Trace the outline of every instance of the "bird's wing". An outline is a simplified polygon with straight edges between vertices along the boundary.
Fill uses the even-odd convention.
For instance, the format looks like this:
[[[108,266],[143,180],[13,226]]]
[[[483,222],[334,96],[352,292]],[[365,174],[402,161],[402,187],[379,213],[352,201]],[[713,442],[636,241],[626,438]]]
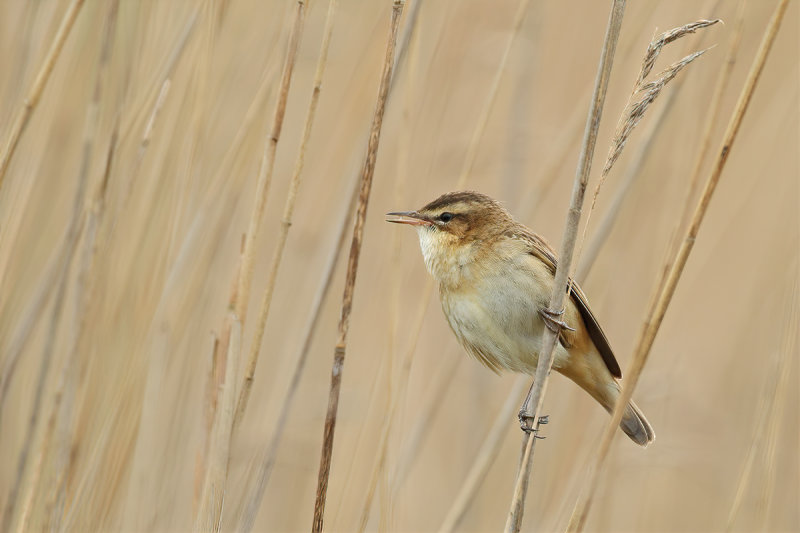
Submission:
[[[589,334],[594,344],[601,355],[608,369],[614,377],[621,378],[622,372],[611,348],[608,340],[591,310],[586,296],[576,282],[572,281],[571,286],[571,297],[579,311],[586,325]],[[541,237],[530,231],[523,226],[519,225],[512,236],[523,240],[530,245],[530,253],[545,263],[555,275],[557,263],[556,253],[552,247]]]

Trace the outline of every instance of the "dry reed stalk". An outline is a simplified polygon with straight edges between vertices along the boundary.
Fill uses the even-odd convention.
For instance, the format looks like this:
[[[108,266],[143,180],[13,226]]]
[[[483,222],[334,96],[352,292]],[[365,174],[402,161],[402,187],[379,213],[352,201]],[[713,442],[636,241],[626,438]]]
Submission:
[[[10,531],[17,509],[16,501],[21,490],[25,488],[29,466],[28,456],[35,446],[38,450],[44,442],[39,443],[39,422],[45,394],[45,385],[49,381],[58,329],[62,317],[68,279],[71,269],[72,262],[85,222],[82,206],[83,200],[83,188],[80,184],[75,199],[72,217],[67,230],[64,260],[56,276],[57,286],[38,373],[33,398],[33,404],[27,423],[23,443],[18,458],[14,480],[6,501],[1,531]],[[36,483],[38,475],[34,474],[34,480],[28,480],[27,484]],[[40,468],[42,461],[36,461]]]
[[[387,343],[387,357],[380,361],[387,361],[386,382],[385,386],[386,400],[383,409],[383,425],[380,432],[378,448],[362,509],[359,524],[358,533],[364,533],[371,513],[373,497],[379,484],[380,500],[379,530],[386,531],[392,515],[393,502],[389,495],[388,465],[390,424],[395,420],[395,401],[402,401],[405,395],[408,376],[406,368],[410,371],[410,363],[402,367],[403,375],[396,377],[396,362],[397,354],[395,348],[399,326],[402,267],[402,250],[400,232],[393,232],[390,264],[392,284],[390,296]],[[402,108],[400,113],[401,121],[398,126],[403,133],[399,135],[396,162],[397,179],[394,180],[392,199],[401,203],[406,198],[405,193],[409,172],[408,163],[410,159],[411,145],[414,134],[410,119],[410,112],[415,95],[413,89],[415,85],[418,59],[418,34],[413,33],[408,43],[409,57],[408,74],[405,78]],[[419,1],[412,3],[413,12],[408,17],[415,17],[419,7]],[[357,461],[354,456],[350,464],[350,470]],[[366,425],[367,417],[361,427],[362,434]],[[370,397],[370,405],[379,403]],[[396,378],[399,382],[399,387],[394,386]]]
[[[204,390],[204,402],[205,406],[204,421],[204,430],[202,434],[202,441],[199,449],[196,454],[195,460],[193,506],[193,514],[197,516],[201,497],[203,493],[206,476],[206,462],[211,444],[211,431],[216,413],[212,405],[211,399],[217,397],[218,393],[212,390],[216,384],[214,371],[217,367],[216,361],[219,350],[219,340],[214,332],[211,332],[208,353],[205,359],[207,377]]]
[[[256,187],[256,196],[248,226],[242,258],[241,271],[238,276],[235,305],[234,309],[239,319],[245,324],[246,320],[255,254],[255,245],[263,216],[271,182],[277,145],[280,139],[292,76],[296,62],[298,50],[304,27],[307,6],[305,0],[298,0],[283,66],[279,90],[270,131],[265,144],[259,168]],[[248,363],[245,379],[250,380],[256,363],[251,359]],[[241,394],[245,394],[248,387],[244,385]],[[241,397],[239,403],[243,402]]]
[[[393,0],[390,27],[376,107],[370,133],[366,156],[361,174],[361,182],[342,304],[342,309],[333,361],[329,402],[324,428],[321,459],[312,527],[313,533],[321,533],[323,525],[324,511],[330,470],[332,450],[347,337],[355,283],[363,235],[366,213],[370,194],[386,101],[394,64],[394,54],[400,17],[404,6],[404,0]]]
[[[49,488],[51,493],[46,505],[44,515],[50,521],[51,529],[58,529],[66,500],[66,485],[69,471],[72,467],[70,456],[72,449],[73,430],[72,423],[74,401],[77,391],[77,371],[78,347],[82,337],[86,330],[88,304],[94,294],[94,268],[97,251],[96,240],[98,229],[102,223],[109,180],[118,142],[118,121],[115,120],[101,178],[97,185],[87,215],[86,227],[82,237],[82,248],[75,278],[75,288],[76,300],[74,312],[75,331],[69,341],[66,356],[66,363],[63,367],[51,412],[46,439],[54,438],[59,447],[56,451],[54,478],[56,482]],[[51,437],[55,431],[59,431],[59,436]],[[116,9],[116,1],[112,9]]]
[[[766,441],[765,457],[766,469],[766,479],[763,486],[763,494],[759,501],[764,502],[761,507],[762,517],[761,531],[768,531],[766,522],[774,484],[774,470],[775,446],[785,405],[786,385],[790,372],[791,356],[796,353],[797,334],[800,317],[798,277],[795,277],[787,295],[787,308],[783,314],[788,317],[783,323],[781,335],[781,345],[775,353],[775,371],[765,380],[762,392],[759,396],[759,407],[756,412],[752,439],[738,479],[736,490],[726,521],[725,531],[732,531],[746,491],[751,485],[751,475],[757,453]]]
[[[737,10],[735,26],[721,71],[718,76],[701,136],[700,146],[696,155],[695,160],[688,187],[684,204],[684,209],[680,217],[679,230],[686,227],[689,223],[691,212],[692,201],[696,196],[700,173],[711,145],[711,138],[714,126],[716,124],[722,101],[722,96],[729,83],[732,72],[735,65],[743,31],[746,0],[740,0]],[[673,242],[669,248],[672,252],[677,244]]]
[[[358,180],[352,179],[353,183],[347,187],[352,189],[351,199],[343,213],[337,226],[335,244],[331,249],[325,266],[322,281],[315,294],[303,336],[304,341],[296,361],[294,370],[281,406],[279,417],[267,447],[263,448],[265,454],[256,460],[257,468],[251,469],[251,477],[257,476],[254,482],[250,477],[245,484],[248,489],[240,519],[240,524],[237,530],[245,533],[251,531],[277,456],[278,449],[296,395],[318,323],[321,316],[323,305],[331,287],[335,268],[345,243],[351,215],[354,211],[358,192]]]
[[[205,476],[199,508],[195,518],[194,531],[220,532],[230,456],[229,451],[236,407],[237,368],[240,358],[242,335],[242,324],[234,315],[230,319],[232,326],[229,338],[230,346],[225,350],[228,354],[224,376],[219,380],[222,388],[220,406],[216,411],[206,463]]]
[[[246,322],[255,257],[255,247],[263,216],[271,183],[276,152],[282,129],[292,76],[296,62],[299,45],[304,27],[307,6],[304,0],[298,0],[283,66],[279,91],[271,127],[260,162],[256,187],[255,200],[248,225],[238,271],[235,278],[236,288],[231,305],[242,322]],[[251,350],[244,375],[236,410],[237,414],[236,419],[240,419],[248,398],[257,362],[258,350]],[[223,340],[228,336],[228,327],[224,324],[222,334]]]
[[[588,272],[611,232],[619,214],[623,202],[636,179],[642,175],[640,171],[656,135],[683,85],[685,77],[680,77],[675,82],[672,90],[667,94],[666,101],[660,106],[656,116],[651,122],[645,134],[644,139],[628,168],[619,188],[585,253],[579,253],[580,260],[575,276],[575,280],[584,281]],[[642,105],[636,106],[632,101],[635,96],[643,91],[644,78],[643,73],[649,62],[651,68],[665,41],[665,37],[672,36],[673,41],[687,34],[717,22],[718,21],[701,21],[672,30],[660,36],[650,43],[639,77],[626,107],[629,113],[621,117],[615,139],[599,183],[596,188],[584,228],[583,237],[584,241],[589,225],[589,220],[593,212],[600,189],[612,166],[624,147],[628,137],[648,106],[659,94],[655,92],[649,102],[641,99]],[[656,77],[661,78],[663,73],[675,73],[690,62],[698,57],[702,52],[686,55],[684,59],[670,66]],[[640,114],[638,119],[630,115],[637,106]],[[661,88],[671,80],[665,79],[658,79]],[[684,53],[688,54],[688,44]]]
[[[289,34],[287,50],[284,59],[278,95],[272,117],[272,123],[263,150],[258,172],[256,187],[256,198],[252,209],[247,232],[244,237],[232,283],[232,289],[228,307],[233,311],[233,315],[229,313],[223,321],[219,340],[223,350],[215,353],[215,357],[212,362],[210,396],[207,400],[207,416],[206,429],[210,430],[209,421],[214,419],[217,406],[217,391],[220,384],[218,380],[223,374],[229,354],[227,352],[232,324],[231,316],[235,316],[244,324],[246,319],[255,253],[255,243],[265,208],[271,182],[277,145],[279,141],[286,109],[289,90],[304,26],[307,6],[304,0],[298,0],[293,22]],[[246,394],[247,381],[252,379],[251,366],[254,370],[255,361],[251,360],[245,373],[245,383],[240,390],[240,395]],[[189,242],[185,242],[182,248],[187,251]],[[198,223],[202,220],[198,215],[194,223]],[[210,202],[216,202],[211,197],[207,197]],[[242,403],[241,395],[237,405]]]
[[[520,398],[523,394],[527,385],[527,376],[521,375],[516,378],[506,399],[495,417],[494,421],[464,480],[439,529],[439,533],[448,533],[454,531],[461,521],[476,492],[484,480],[493,461],[496,457],[502,444],[508,422],[518,408]]]
[[[82,155],[78,178],[78,187],[75,194],[73,220],[85,216],[85,222],[81,222],[81,234],[75,237],[88,242],[92,235],[89,234],[93,217],[90,209],[84,214],[84,195],[96,139],[99,120],[99,112],[108,65],[115,34],[118,4],[117,0],[110,2],[100,53],[92,98],[87,108]],[[72,350],[67,354],[54,396],[53,404],[50,409],[44,437],[37,451],[33,476],[22,507],[22,513],[17,529],[21,532],[27,530],[34,496],[38,493],[41,476],[41,469],[51,445],[61,400],[67,385],[67,374],[72,358]],[[70,268],[77,250],[77,240],[71,254],[65,265],[56,290],[56,300],[50,323],[43,361],[51,361],[53,355],[55,340],[63,314],[64,296],[66,292]],[[84,281],[79,275],[76,279],[76,292],[78,296],[80,309],[81,298],[86,298],[79,282]],[[115,132],[112,136],[111,147],[106,162],[110,163],[115,141]],[[100,184],[107,183],[108,164]],[[47,368],[40,379],[46,380]],[[34,417],[38,418],[38,414],[34,412]]]
[[[623,389],[588,471],[587,478],[572,513],[567,531],[582,531],[597,487],[600,471],[608,455],[610,445],[625,408],[630,400],[666,311],[694,244],[698,231],[724,167],[744,116],[788,5],[788,0],[781,0],[768,25],[758,51],[727,127],[715,162],[677,254],[670,263],[667,275],[657,290],[639,336],[633,358],[626,372],[626,385]]]
[[[52,309],[35,390],[33,404],[17,466],[16,476],[6,503],[2,530],[8,531],[15,516],[17,497],[25,482],[28,466],[28,454],[33,451],[35,436],[40,431],[44,431],[36,451],[35,469],[31,479],[27,481],[27,491],[22,507],[22,514],[17,525],[18,531],[23,531],[27,528],[33,497],[37,490],[50,433],[44,428],[38,428],[45,391],[45,384],[49,381],[55,348],[55,343],[61,322],[69,277],[75,254],[78,248],[78,243],[86,226],[85,193],[99,119],[99,107],[102,99],[103,85],[114,34],[116,17],[116,4],[111,4],[100,54],[92,99],[87,108],[82,157],[78,177],[78,184],[74,194],[72,214],[67,227],[63,260],[53,280],[56,284],[55,299]]]
[[[336,0],[330,0],[323,30],[323,37],[313,81],[312,92],[295,164],[284,206],[277,242],[275,246],[251,347],[249,360],[251,364],[246,375],[236,413],[235,425],[239,424],[246,408],[262,343],[278,272],[281,263],[291,224],[306,153],[306,149],[314,122],[325,70],[336,8]]]
[[[60,54],[83,4],[85,0],[72,0],[63,16],[59,27],[34,81],[25,98],[12,124],[11,131],[0,156],[0,189],[1,191],[5,175],[20,139],[25,130],[46,86],[56,62]]]
[[[765,468],[765,479],[759,500],[761,517],[759,529],[764,532],[769,530],[768,524],[775,486],[776,472],[776,450],[782,419],[786,406],[787,384],[790,371],[792,355],[797,353],[795,349],[798,319],[797,312],[797,286],[793,292],[794,299],[787,314],[790,318],[784,324],[781,346],[778,353],[777,378],[777,383],[771,394],[772,404],[767,416],[765,427],[766,431],[764,456]]]
[[[239,530],[246,532],[252,530],[259,507],[277,456],[278,450],[300,382],[322,311],[322,306],[332,285],[333,275],[346,239],[349,220],[358,199],[358,176],[354,174],[351,183],[344,188],[350,190],[348,206],[343,212],[334,235],[335,244],[332,248],[323,268],[322,281],[314,297],[306,326],[302,336],[304,340],[295,362],[295,367],[281,404],[280,413],[268,445],[254,462],[258,467],[251,470],[246,484],[249,488],[240,518]],[[408,43],[412,37],[422,0],[416,0],[407,14],[407,21],[399,40],[395,63],[396,70],[389,88],[389,94],[403,66],[403,60]]]
[[[556,271],[553,291],[548,308],[557,311],[563,309],[568,286],[569,272],[576,243],[583,201],[589,177],[598,130],[625,7],[625,0],[614,0],[608,22],[591,103],[574,182],[573,190]],[[540,422],[539,418],[553,361],[553,352],[558,332],[545,327],[534,381],[522,407],[527,421],[532,421],[523,437],[523,447],[520,460],[520,466],[505,528],[506,533],[516,533],[520,530],[532,463],[533,446]]]

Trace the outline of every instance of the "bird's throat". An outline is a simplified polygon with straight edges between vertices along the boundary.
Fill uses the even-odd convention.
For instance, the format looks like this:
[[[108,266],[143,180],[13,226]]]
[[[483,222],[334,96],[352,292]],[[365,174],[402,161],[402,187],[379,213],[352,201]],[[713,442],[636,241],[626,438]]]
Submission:
[[[473,260],[472,246],[459,243],[456,237],[445,232],[435,229],[420,227],[418,231],[420,246],[427,269],[438,283],[442,286],[450,288],[455,288],[461,285],[465,277],[469,276],[470,265]]]

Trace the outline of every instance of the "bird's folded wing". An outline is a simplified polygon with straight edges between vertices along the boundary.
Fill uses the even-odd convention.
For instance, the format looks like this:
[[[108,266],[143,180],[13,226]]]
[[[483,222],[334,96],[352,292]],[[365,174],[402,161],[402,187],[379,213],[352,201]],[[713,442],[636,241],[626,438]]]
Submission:
[[[622,377],[621,370],[607,339],[597,320],[590,309],[587,298],[576,282],[571,280],[571,297],[579,311],[586,325],[589,334],[594,344],[601,355],[607,367],[613,376],[618,378]],[[551,271],[555,274],[557,263],[556,253],[550,245],[541,237],[531,232],[521,225],[516,230],[514,236],[524,239],[530,246],[530,253],[541,260],[550,267]]]

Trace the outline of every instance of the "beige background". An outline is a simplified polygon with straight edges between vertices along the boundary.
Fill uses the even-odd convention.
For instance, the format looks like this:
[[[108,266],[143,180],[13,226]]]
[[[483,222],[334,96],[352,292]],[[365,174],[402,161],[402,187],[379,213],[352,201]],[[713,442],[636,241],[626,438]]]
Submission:
[[[219,332],[253,200],[258,162],[271,118],[294,2],[260,2],[122,1],[89,171],[88,193],[98,186],[116,117],[121,127],[83,327],[76,311],[78,266],[69,271],[64,309],[55,336],[49,334],[55,289],[40,313],[14,373],[0,420],[0,498],[5,502],[14,481],[48,337],[55,343],[26,473],[42,472],[32,498],[30,529],[187,531],[193,523],[196,462],[202,449],[210,332]],[[797,328],[798,282],[799,5],[792,1],[634,398],[656,428],[657,442],[644,451],[619,434],[601,482],[587,528],[594,531],[723,531],[750,451],[755,453],[734,531],[799,531],[800,486]],[[415,327],[428,278],[412,230],[382,222],[385,211],[414,209],[454,187],[512,27],[517,1],[426,1],[420,11],[417,32],[387,108],[354,301],[325,521],[327,531],[357,531],[389,403],[401,394],[367,530],[434,531],[441,523],[515,377],[497,377],[466,356],[447,327],[434,295],[416,339]],[[232,445],[222,529],[236,528],[254,459],[270,438],[365,146],[388,25],[390,2],[339,0],[329,60],[291,231],[279,275],[248,413]],[[720,17],[726,22],[667,47],[655,70],[699,47],[717,45],[681,74],[686,81],[659,129],[608,243],[583,286],[625,369],[684,201],[713,89],[736,25],[736,3],[683,1],[629,2],[599,137],[591,191],[652,34],[701,18]],[[584,120],[610,2],[533,2],[513,45],[467,186],[502,200],[518,219],[559,244]],[[108,3],[86,2],[8,170],[0,195],[0,366],[6,368],[11,346],[70,220],[81,160],[82,141]],[[340,259],[255,526],[260,531],[302,531],[310,528],[333,349],[345,271]],[[563,530],[608,415],[562,376],[553,376],[545,406],[552,419],[538,445],[523,531]],[[243,353],[248,353],[311,90],[327,2],[310,4],[258,247]],[[0,6],[0,131],[5,144],[13,117],[45,56],[67,2],[15,2]],[[495,532],[504,525],[519,451],[520,432],[512,415],[498,456],[458,529]],[[776,1],[750,0],[745,7],[742,44],[710,141],[714,154]],[[602,189],[587,234],[592,238],[662,102],[656,102]],[[177,44],[196,9],[201,11],[179,58],[148,145],[141,140]],[[61,375],[68,379],[55,439],[37,471],[36,461]],[[224,162],[266,72],[272,87],[232,160]],[[57,491],[58,452],[67,452],[64,519],[55,524],[46,510]],[[421,419],[437,396],[442,398],[416,449],[409,452]],[[401,361],[414,354],[406,386]],[[79,330],[78,352],[70,358],[70,345]]]

